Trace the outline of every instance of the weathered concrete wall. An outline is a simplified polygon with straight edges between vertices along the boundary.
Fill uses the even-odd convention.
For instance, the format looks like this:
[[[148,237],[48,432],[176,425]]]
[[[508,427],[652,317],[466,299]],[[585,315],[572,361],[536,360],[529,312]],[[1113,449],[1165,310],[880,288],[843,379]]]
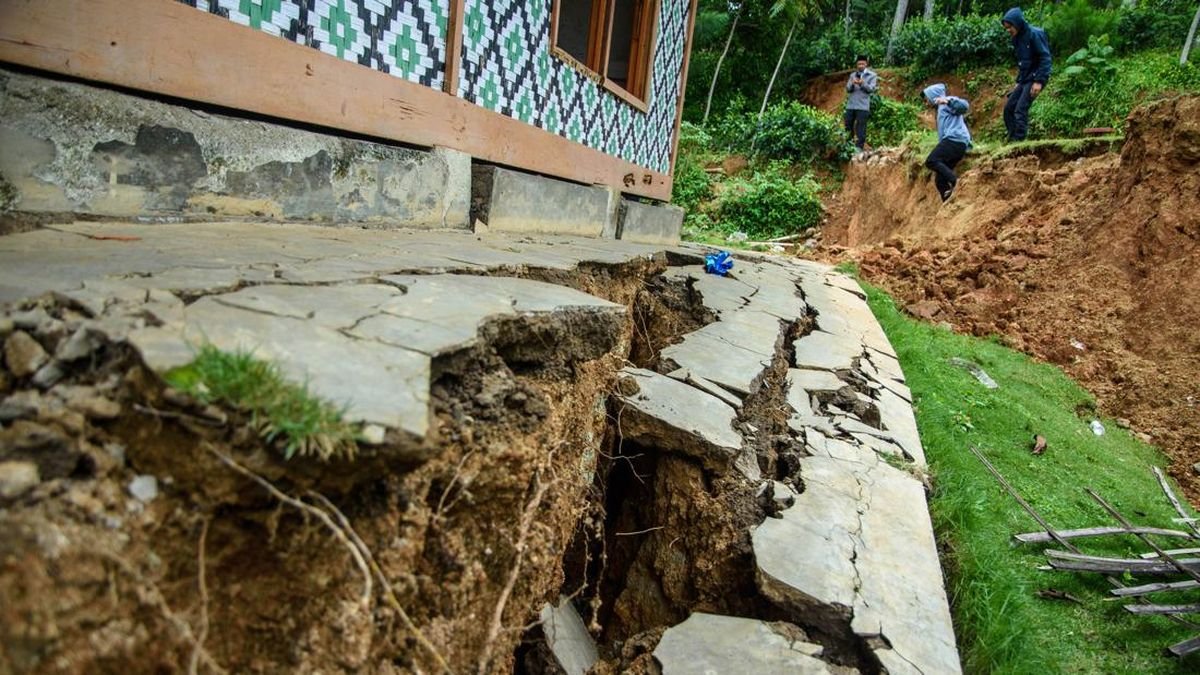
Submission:
[[[624,199],[621,203],[620,226],[617,238],[636,243],[675,245],[680,242],[684,213],[683,209],[677,206],[666,204],[651,205]]]
[[[269,123],[210,114],[110,90],[0,69],[0,211],[71,213],[127,217],[255,218],[320,222],[352,222],[381,227],[469,228],[470,157],[444,148],[428,152],[325,135]]]

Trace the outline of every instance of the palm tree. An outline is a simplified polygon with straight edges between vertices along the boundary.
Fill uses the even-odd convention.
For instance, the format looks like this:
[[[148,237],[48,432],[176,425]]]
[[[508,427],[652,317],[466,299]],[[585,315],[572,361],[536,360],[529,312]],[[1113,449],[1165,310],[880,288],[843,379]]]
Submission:
[[[731,8],[733,12],[731,26],[722,52],[715,67],[712,79],[708,93],[702,122],[702,126],[706,125],[710,110],[713,96],[715,88],[722,65],[730,48],[731,42],[735,33],[737,25],[741,15],[742,4],[734,6],[731,2]]]

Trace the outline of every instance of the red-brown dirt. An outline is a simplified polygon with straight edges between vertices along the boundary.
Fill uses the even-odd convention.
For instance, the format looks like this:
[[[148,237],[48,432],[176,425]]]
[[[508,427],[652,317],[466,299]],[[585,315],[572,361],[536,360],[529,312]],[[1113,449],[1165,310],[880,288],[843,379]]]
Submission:
[[[1171,471],[1194,503],[1200,502],[1200,476],[1192,468],[1200,456],[1200,227],[1200,96],[1159,101],[1131,113],[1121,153],[1065,161],[1062,157],[1027,156],[979,161],[963,173],[957,194],[947,205],[940,205],[928,174],[913,157],[880,157],[852,165],[823,236],[829,256],[857,260],[866,279],[889,290],[914,314],[977,335],[998,334],[1014,347],[1058,365],[1096,395],[1104,412],[1132,421],[1133,429],[1147,435],[1171,457]]]

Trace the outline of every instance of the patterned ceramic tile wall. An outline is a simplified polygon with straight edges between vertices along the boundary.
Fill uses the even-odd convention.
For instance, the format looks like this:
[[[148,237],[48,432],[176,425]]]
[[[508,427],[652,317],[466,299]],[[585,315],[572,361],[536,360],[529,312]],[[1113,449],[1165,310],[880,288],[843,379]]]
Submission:
[[[458,95],[474,103],[661,173],[670,171],[670,147],[679,92],[689,0],[661,0],[647,113],[637,110],[550,53],[551,0],[467,0]],[[444,80],[446,40],[450,0],[178,0],[236,22],[408,80],[441,90]]]
[[[185,4],[225,17],[235,22],[318,49],[328,54],[388,73],[407,80],[439,89],[444,85],[445,59],[450,0],[178,0]]]
[[[685,39],[688,0],[662,0],[652,70],[651,93],[647,113],[642,113],[550,53],[550,0],[466,0],[462,62],[458,95],[477,104],[656,171],[669,172],[671,138],[674,125]]]

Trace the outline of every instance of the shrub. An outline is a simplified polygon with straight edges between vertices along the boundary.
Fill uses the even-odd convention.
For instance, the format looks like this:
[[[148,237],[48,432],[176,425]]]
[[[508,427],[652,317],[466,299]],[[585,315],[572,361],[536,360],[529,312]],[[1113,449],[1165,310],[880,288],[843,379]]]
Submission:
[[[1088,0],[1072,0],[1056,6],[1048,12],[1042,24],[1047,34],[1052,52],[1064,54],[1073,53],[1087,46],[1089,37],[1113,33],[1117,23],[1117,14],[1111,10],[1094,8]]]
[[[770,106],[759,121],[756,113],[745,113],[738,119],[729,121],[730,127],[725,130],[735,138],[731,148],[746,151],[756,156],[773,159],[787,159],[808,164],[816,160],[837,161],[848,159],[852,155],[853,147],[848,143],[840,119],[815,108],[792,101]]]
[[[920,129],[919,119],[920,107],[915,104],[898,101],[874,94],[871,98],[871,111],[869,120],[867,137],[870,144],[875,147],[899,145],[908,133]]]
[[[702,163],[695,155],[680,152],[675,167],[673,179],[672,202],[689,212],[698,208],[700,204],[710,198],[712,193],[712,185],[711,180]]]
[[[818,195],[820,187],[809,174],[794,180],[789,176],[783,163],[775,162],[747,177],[739,176],[725,182],[717,200],[717,213],[723,229],[745,232],[752,239],[766,239],[800,232],[818,225],[822,212],[821,202]]]
[[[856,57],[861,54],[866,54],[875,62],[882,62],[885,47],[879,40],[855,34],[847,35],[843,26],[839,23],[812,39],[801,41],[791,49],[785,66],[790,71],[805,79],[827,73],[841,71],[853,67]]]
[[[915,20],[905,24],[898,36],[894,47],[894,61],[912,66],[911,79],[920,80],[936,74],[953,72],[958,69],[1007,63],[1012,59],[1011,40],[1003,28],[998,15],[961,17],[954,19],[937,18],[929,21]]]
[[[1163,0],[1159,2],[1148,2],[1144,1],[1134,8],[1122,8],[1118,13],[1111,33],[1113,46],[1119,54],[1155,48],[1179,49],[1186,34],[1196,5],[1178,0]]]

